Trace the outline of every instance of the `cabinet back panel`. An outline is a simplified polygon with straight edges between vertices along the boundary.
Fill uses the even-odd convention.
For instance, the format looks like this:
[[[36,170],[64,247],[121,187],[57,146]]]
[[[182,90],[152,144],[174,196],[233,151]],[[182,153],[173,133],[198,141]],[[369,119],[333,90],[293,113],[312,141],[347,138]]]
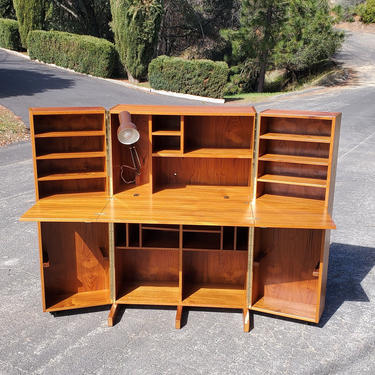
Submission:
[[[140,139],[136,144],[136,148],[141,164],[141,172],[140,176],[137,176],[135,184],[125,184],[120,177],[121,169],[121,165],[127,165],[131,166],[132,162],[129,147],[120,143],[117,138],[117,130],[119,126],[118,114],[111,114],[111,130],[112,152],[112,162],[113,184],[113,193],[115,194],[127,189],[135,185],[143,185],[149,183],[149,174],[150,164],[149,160],[150,150],[148,115],[131,115],[131,121],[136,125],[140,135]]]
[[[313,119],[289,118],[277,117],[279,118],[265,117],[261,117],[261,124],[260,135],[269,132],[274,133],[293,134],[310,135],[314,135],[331,136],[331,120]]]
[[[93,137],[74,137],[52,138],[39,138],[35,139],[36,156],[38,156],[50,153],[79,152],[102,151],[105,151],[104,136],[95,136]]]
[[[245,287],[247,268],[247,251],[235,251],[215,253],[203,252],[193,252],[185,251],[183,255],[183,262],[184,282],[189,283],[220,284],[237,285],[235,286]]]
[[[260,161],[258,168],[258,177],[263,176],[261,175],[266,174],[300,177],[313,178],[325,180],[327,177],[327,166],[311,165],[304,165],[291,163],[271,162],[266,162]]]
[[[178,250],[174,251],[152,250],[116,250],[116,271],[117,287],[121,290],[121,283],[128,281],[156,281],[161,282],[165,281],[170,282],[178,282],[179,258]]]
[[[268,183],[258,182],[258,186],[257,195],[258,196],[265,194],[271,194],[276,195],[298,197],[303,198],[307,198],[321,200],[325,200],[325,194],[326,190],[324,188],[310,187],[308,186],[290,185],[274,183]]]
[[[101,172],[105,171],[105,158],[83,158],[79,159],[66,159],[38,160],[37,163],[38,176],[40,177],[49,174],[54,173],[95,172]]]
[[[153,152],[157,152],[161,150],[180,150],[180,137],[178,136],[153,136],[152,144]]]
[[[44,268],[44,279],[46,294],[47,307],[54,300],[54,296],[59,294],[72,293],[100,290],[109,288],[108,268],[108,225],[95,223],[41,223],[42,248],[46,257],[48,253],[49,267]]]
[[[253,117],[227,116],[185,116],[185,151],[197,148],[250,148],[251,144],[253,129],[252,130]]]
[[[255,247],[255,258],[261,254],[263,255],[259,261],[259,271],[257,272],[258,279],[255,285],[258,296],[255,296],[255,300],[264,296],[293,302],[309,304],[313,305],[316,304],[318,291],[318,278],[313,276],[312,274],[320,259],[323,230],[285,229],[267,228],[269,229],[258,229],[255,238],[256,242]]]
[[[58,194],[62,194],[90,192],[104,192],[106,189],[106,178],[96,178],[94,179],[63,180],[49,181],[40,181],[38,186],[39,188],[39,197],[42,198],[51,195]]]
[[[329,158],[329,144],[323,143],[315,143],[297,142],[287,141],[265,140],[261,140],[260,143],[263,144],[260,148],[265,153],[286,155],[303,156],[314,157]]]
[[[180,129],[180,116],[166,115],[153,115],[152,118],[152,129],[153,131],[166,130],[179,131]]]
[[[35,134],[46,132],[55,131],[72,131],[95,130],[104,130],[104,114],[69,114],[63,115],[34,115],[34,130]]]
[[[153,171],[155,178],[156,190],[160,187],[166,187],[169,185],[215,185],[238,186],[248,186],[251,161],[246,159],[226,159],[192,158],[164,158],[154,158],[154,166]]]

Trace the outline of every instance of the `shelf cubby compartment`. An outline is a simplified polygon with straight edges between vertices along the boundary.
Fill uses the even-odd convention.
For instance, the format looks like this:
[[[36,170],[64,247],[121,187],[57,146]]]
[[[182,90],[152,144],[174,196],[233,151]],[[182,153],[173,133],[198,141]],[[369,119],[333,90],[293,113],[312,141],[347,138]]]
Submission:
[[[110,113],[111,133],[112,167],[113,193],[117,194],[141,185],[147,185],[150,181],[149,177],[151,149],[150,134],[150,115],[131,114],[131,121],[136,125],[140,135],[139,141],[135,145],[141,164],[141,174],[137,176],[130,172],[128,177],[126,173],[126,179],[130,181],[135,178],[135,183],[126,184],[121,177],[121,166],[132,166],[133,164],[130,151],[128,147],[120,143],[117,138],[117,132],[119,125],[119,120],[118,113]],[[125,168],[125,172],[130,170]]]
[[[332,122],[331,119],[314,118],[314,116],[310,116],[310,118],[302,118],[299,116],[284,117],[286,116],[269,116],[262,113],[260,121],[260,139],[269,139],[290,141],[307,142],[330,143]]]
[[[218,250],[222,249],[222,231],[221,227],[200,226],[190,225],[183,225],[183,250],[198,250],[207,249]]]
[[[131,304],[168,305],[177,305],[179,302],[179,255],[178,251],[174,252],[161,250],[130,250],[124,251],[116,248],[115,260],[116,274],[116,299],[117,303]]]
[[[229,116],[184,116],[184,155],[189,157],[214,158],[239,158],[250,159],[252,155],[253,117]]]
[[[109,304],[111,303],[109,285],[108,224],[86,223],[41,223],[41,237],[43,258],[44,306],[46,311],[54,311]]]
[[[105,156],[105,136],[94,136],[92,137],[71,137],[49,138],[39,138],[35,139],[36,157],[40,159],[47,158],[54,154],[61,154],[61,158],[70,158],[70,154],[80,154],[84,157],[86,157],[85,153],[94,153],[99,152],[103,154],[100,156]],[[86,156],[90,158],[90,155]]]
[[[142,248],[155,248],[172,249],[179,250],[179,229],[178,225],[149,225],[141,224],[142,236]]]
[[[152,115],[152,130],[153,134],[154,134],[161,131],[162,132],[180,132],[181,128],[181,117],[176,115]]]
[[[33,125],[35,138],[47,138],[73,136],[84,136],[105,135],[105,113],[104,109],[99,113],[53,114],[33,115]]]
[[[153,158],[153,193],[171,187],[178,187],[182,188],[191,185],[214,186],[248,186],[251,164],[247,159],[233,159],[201,158],[165,157],[163,158]]]
[[[259,311],[315,322],[319,320],[318,316],[320,291],[319,279],[315,275],[317,264],[319,264],[321,253],[323,230],[291,229],[284,229],[270,228],[264,229],[256,228],[255,234],[252,303],[252,309]]]
[[[244,308],[246,305],[246,291],[247,261],[247,252],[243,251],[222,251],[218,252],[196,251],[190,251],[188,250],[183,252],[183,305],[190,306],[220,307],[235,308]]]
[[[152,151],[154,156],[165,156],[177,154],[181,154],[181,140],[179,135],[156,135],[158,136],[153,135],[152,140]]]

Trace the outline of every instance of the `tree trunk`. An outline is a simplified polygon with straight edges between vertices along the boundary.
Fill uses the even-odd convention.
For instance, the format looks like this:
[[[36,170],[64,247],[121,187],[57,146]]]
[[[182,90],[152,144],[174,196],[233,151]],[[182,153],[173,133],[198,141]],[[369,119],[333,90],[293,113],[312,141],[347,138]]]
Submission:
[[[257,92],[259,93],[263,92],[264,88],[265,78],[267,63],[267,59],[265,59],[261,61],[260,66],[260,71],[258,81]]]

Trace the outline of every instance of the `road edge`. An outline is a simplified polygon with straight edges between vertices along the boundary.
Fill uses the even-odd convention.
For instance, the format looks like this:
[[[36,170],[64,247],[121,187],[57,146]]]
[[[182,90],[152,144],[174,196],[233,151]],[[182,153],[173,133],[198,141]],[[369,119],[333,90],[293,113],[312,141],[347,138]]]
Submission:
[[[178,93],[162,90],[158,90],[150,88],[143,87],[119,80],[108,78],[99,77],[84,73],[74,71],[74,70],[56,65],[37,60],[32,60],[29,56],[24,54],[17,51],[11,50],[1,47],[0,49],[12,54],[34,62],[50,66],[59,69],[73,73],[85,76],[102,80],[124,86],[125,87],[139,90],[150,93],[186,99],[207,102],[212,103],[221,104],[225,103],[225,99],[218,99],[200,96],[188,94]]]

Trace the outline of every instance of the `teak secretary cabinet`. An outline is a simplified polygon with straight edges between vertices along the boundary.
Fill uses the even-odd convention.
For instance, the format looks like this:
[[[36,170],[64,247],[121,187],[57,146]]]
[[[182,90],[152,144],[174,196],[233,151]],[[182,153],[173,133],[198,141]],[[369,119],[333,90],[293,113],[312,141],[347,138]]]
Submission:
[[[329,232],[336,227],[331,217],[341,113],[268,110],[256,114],[254,107],[212,106],[161,106],[117,105],[108,112],[102,107],[76,108],[31,108],[30,113],[37,203],[21,217],[23,221],[38,221],[43,309],[48,312],[101,305],[112,304],[107,323],[112,326],[118,304],[168,305],[177,307],[176,328],[180,327],[183,306],[193,306],[242,309],[245,332],[250,328],[249,310],[259,311],[318,323],[324,307],[329,248]],[[136,147],[141,164],[141,172],[131,184],[124,183],[121,166],[131,163],[130,150],[116,139],[121,111],[128,111],[140,134]]]

